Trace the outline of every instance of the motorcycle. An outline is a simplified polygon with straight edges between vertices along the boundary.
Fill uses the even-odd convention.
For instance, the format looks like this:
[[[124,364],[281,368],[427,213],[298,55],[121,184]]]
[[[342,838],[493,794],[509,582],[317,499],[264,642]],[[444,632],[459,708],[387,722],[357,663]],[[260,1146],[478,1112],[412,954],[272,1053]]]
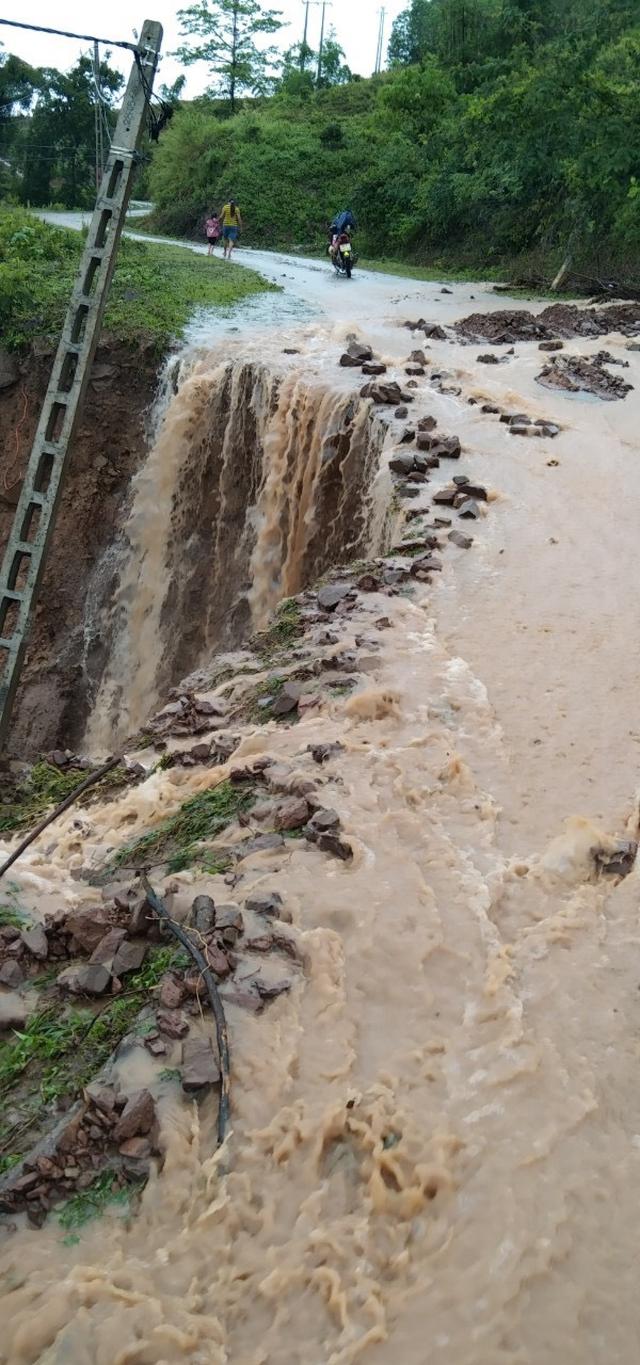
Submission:
[[[336,272],[340,276],[345,276],[351,278],[353,268],[357,260],[351,242],[346,242],[339,245],[332,254],[332,263]]]

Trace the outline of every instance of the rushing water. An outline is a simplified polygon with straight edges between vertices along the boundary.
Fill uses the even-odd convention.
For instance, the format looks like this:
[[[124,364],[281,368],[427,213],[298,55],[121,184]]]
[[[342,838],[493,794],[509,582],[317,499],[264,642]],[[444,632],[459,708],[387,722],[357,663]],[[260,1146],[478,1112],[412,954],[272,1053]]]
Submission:
[[[632,602],[637,533],[637,392],[605,411],[535,391],[536,349],[523,345],[511,363],[487,374],[468,347],[433,347],[461,395],[421,388],[415,408],[463,437],[463,471],[486,481],[493,496],[470,551],[448,561],[441,587],[418,588],[413,600],[372,594],[335,627],[348,648],[364,636],[379,646],[372,685],[392,700],[384,713],[363,696],[330,702],[291,728],[250,726],[239,752],[268,753],[316,777],[306,745],[340,739],[346,750],[325,776],[322,804],[337,808],[356,853],[350,865],[296,846],[249,860],[240,893],[278,886],[305,959],[304,981],[257,1018],[230,1010],[234,1077],[233,1133],[216,1156],[214,1102],[195,1110],[167,1099],[163,1111],[164,1170],[148,1187],[132,1227],[110,1214],[67,1247],[55,1222],[9,1237],[2,1252],[5,1365],[351,1365],[636,1365],[640,1341],[635,1262],[639,1214],[640,1104],[637,1087],[639,986],[638,874],[612,890],[595,877],[593,854],[623,832],[637,833],[637,680],[640,657]],[[246,602],[255,619],[319,568],[313,537],[340,525],[340,549],[357,546],[380,522],[375,500],[352,497],[359,479],[370,488],[383,443],[356,400],[330,515],[317,519],[328,441],[345,428],[351,385],[335,368],[339,335],[299,333],[298,354],[280,371],[249,346],[216,364],[200,359],[172,399],[132,506],[123,631],[122,696],[152,695],[168,637],[168,595],[189,581],[187,522],[201,505],[212,538],[223,524],[211,509],[238,492],[221,474],[240,448],[258,453],[242,470],[245,495],[232,546],[251,570]],[[35,911],[100,897],[77,876],[211,782],[211,770],[157,771],[139,787],[83,814],[81,830],[71,812],[14,869],[21,894]],[[520,441],[465,400],[469,395],[562,422],[557,440]],[[413,345],[399,311],[371,322],[370,333],[393,367]],[[177,914],[200,889],[228,898],[221,880],[172,877]],[[214,503],[202,494],[216,441]]]

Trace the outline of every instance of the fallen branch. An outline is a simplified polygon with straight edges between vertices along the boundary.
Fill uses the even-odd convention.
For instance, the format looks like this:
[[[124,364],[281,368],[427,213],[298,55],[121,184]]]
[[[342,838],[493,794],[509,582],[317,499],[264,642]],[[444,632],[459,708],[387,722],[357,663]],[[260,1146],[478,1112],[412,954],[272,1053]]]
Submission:
[[[145,873],[140,873],[140,880],[150,905],[156,913],[166,924],[169,930],[187,951],[197,966],[207,989],[215,1021],[221,1081],[221,1089],[218,1119],[218,1146],[223,1143],[230,1112],[230,1056],[226,1018],[217,986],[205,958],[184,929],[171,916],[162,900],[153,889]]]
[[[0,879],[12,865],[38,836],[76,801],[81,794],[99,781],[122,761],[122,754],[110,759],[86,778],[46,816],[40,821],[11,854],[7,860],[0,866]]]

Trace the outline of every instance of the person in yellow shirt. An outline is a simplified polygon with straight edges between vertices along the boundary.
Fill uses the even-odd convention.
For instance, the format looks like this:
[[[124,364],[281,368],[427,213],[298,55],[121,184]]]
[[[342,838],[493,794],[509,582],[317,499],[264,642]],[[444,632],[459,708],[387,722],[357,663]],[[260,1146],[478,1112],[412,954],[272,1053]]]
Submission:
[[[242,227],[241,212],[233,199],[224,205],[220,217],[222,226],[223,248],[223,254],[225,258],[230,259],[234,245]]]

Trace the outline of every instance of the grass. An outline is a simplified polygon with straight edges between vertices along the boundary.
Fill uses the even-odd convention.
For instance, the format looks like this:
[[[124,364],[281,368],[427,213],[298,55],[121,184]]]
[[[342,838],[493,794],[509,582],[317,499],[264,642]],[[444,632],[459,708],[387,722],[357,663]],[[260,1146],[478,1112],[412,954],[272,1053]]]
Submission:
[[[133,1194],[145,1183],[141,1181],[131,1182],[123,1186],[118,1181],[118,1172],[113,1169],[107,1169],[99,1174],[90,1186],[85,1191],[80,1191],[67,1200],[58,1215],[59,1224],[70,1233],[103,1213],[107,1206],[114,1204],[128,1205]],[[63,1239],[67,1245],[72,1245],[79,1240],[75,1235]]]
[[[97,1014],[92,1009],[75,1007],[63,1012],[58,1002],[47,1005],[29,1019],[23,1031],[17,1031],[0,1045],[0,1099],[11,1095],[12,1104],[20,1110],[19,1128],[27,1130],[37,1121],[44,1107],[49,1107],[62,1097],[71,1100],[81,1092],[105,1063],[121,1039],[134,1027],[145,998],[157,985],[166,971],[180,959],[177,950],[172,946],[150,949],[145,962],[138,972],[128,978],[127,987],[123,994],[110,1000]],[[6,1144],[13,1139],[14,1128],[0,1120],[0,1143]]]
[[[76,769],[63,770],[43,760],[33,766],[27,778],[17,790],[15,801],[8,805],[0,807],[0,833],[12,832],[28,827],[77,788],[90,772]],[[95,799],[96,794],[102,799],[131,782],[131,775],[124,767],[118,766],[106,774],[104,778],[88,791],[86,799]]]
[[[119,249],[118,260],[103,325],[117,342],[144,341],[153,343],[159,351],[180,334],[197,306],[228,308],[246,296],[275,288],[255,272],[169,246],[123,239]],[[8,349],[22,350],[37,337],[57,336],[61,329],[84,242],[80,233],[35,220],[26,210],[0,206],[0,334]]]
[[[197,861],[200,843],[216,836],[242,811],[249,810],[255,799],[255,793],[245,785],[238,787],[228,781],[224,781],[187,800],[176,813],[133,843],[120,849],[112,864],[113,868],[147,866],[151,864],[166,863],[169,871],[174,872],[182,870]]]
[[[256,639],[257,653],[264,658],[268,658],[273,655],[287,650],[304,633],[304,625],[302,619],[300,606],[294,598],[289,598],[280,603],[271,624]]]

